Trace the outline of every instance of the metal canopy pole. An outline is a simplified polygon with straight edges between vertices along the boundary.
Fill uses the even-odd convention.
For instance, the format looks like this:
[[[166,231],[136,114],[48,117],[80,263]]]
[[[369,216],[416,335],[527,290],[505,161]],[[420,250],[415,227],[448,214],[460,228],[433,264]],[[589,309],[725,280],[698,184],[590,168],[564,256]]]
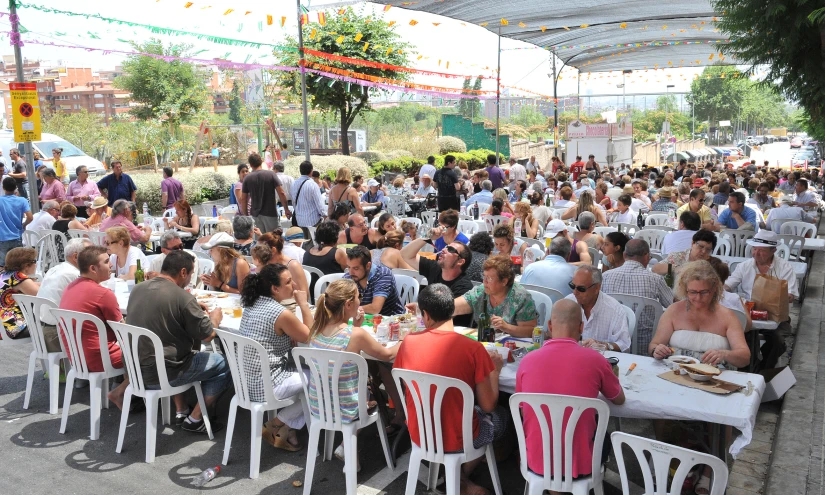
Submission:
[[[16,0],[9,0],[9,9],[12,31],[12,42],[14,46],[14,52],[17,82],[21,83],[25,82],[23,64],[24,63],[21,52],[21,44],[19,34],[19,20],[16,9]],[[31,211],[34,214],[40,211],[33,159],[33,151],[31,141],[24,142],[24,150],[26,161],[26,179],[28,186],[28,193]],[[11,171],[15,170],[12,164]]]
[[[496,163],[500,164],[499,154],[500,124],[500,85],[501,53],[501,26],[498,27],[498,41],[497,64],[497,73],[496,96],[496,147],[495,151],[496,155]]]
[[[580,118],[581,101],[580,90],[580,71],[577,71],[577,120],[581,119]]]
[[[555,52],[551,51],[553,75],[553,87],[554,109],[554,156],[558,157],[559,142],[558,117],[558,107],[557,86],[556,57]]]
[[[300,68],[302,103],[305,158],[308,162],[310,159],[310,145],[309,134],[308,113],[307,102],[305,65],[302,28],[301,0],[296,0],[297,11],[298,31],[299,54],[300,60],[299,64]]]

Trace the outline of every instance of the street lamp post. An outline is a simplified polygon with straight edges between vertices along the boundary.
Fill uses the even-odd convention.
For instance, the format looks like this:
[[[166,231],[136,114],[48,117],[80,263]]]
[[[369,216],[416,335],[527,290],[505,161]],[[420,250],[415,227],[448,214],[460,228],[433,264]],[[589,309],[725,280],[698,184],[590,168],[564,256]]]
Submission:
[[[627,69],[629,70],[623,70],[622,73],[623,81],[621,85],[621,86],[623,90],[622,101],[623,110],[627,113],[626,100],[625,102],[626,94],[626,82],[625,75],[630,74],[634,71]]]
[[[669,111],[669,89],[675,87],[675,85],[666,85],[666,100],[665,104],[666,110],[666,115],[665,122],[666,132],[663,128],[663,135],[670,135]]]

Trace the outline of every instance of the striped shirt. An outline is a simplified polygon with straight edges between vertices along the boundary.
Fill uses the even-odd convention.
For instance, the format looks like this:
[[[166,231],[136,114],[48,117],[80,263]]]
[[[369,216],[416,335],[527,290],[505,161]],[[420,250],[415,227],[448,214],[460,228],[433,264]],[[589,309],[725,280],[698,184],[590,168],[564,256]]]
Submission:
[[[341,366],[338,385],[338,390],[341,416],[344,423],[350,423],[358,420],[358,381],[359,377],[357,365],[348,361]],[[352,333],[352,326],[350,325],[330,337],[325,336],[319,332],[310,343],[310,347],[327,350],[345,351],[350,341]],[[311,414],[316,418],[320,417],[317,391],[314,382],[310,379],[309,388],[309,406]],[[333,366],[330,362],[328,374],[331,378],[333,371]],[[328,399],[332,404],[334,399],[330,396]],[[322,377],[326,374],[319,371]],[[311,367],[314,363],[308,363]]]
[[[309,176],[303,175],[292,183],[291,194],[295,214],[297,218],[298,226],[305,227],[315,226],[326,214],[324,208],[319,188],[317,187]],[[307,180],[309,183],[306,187],[300,188]]]

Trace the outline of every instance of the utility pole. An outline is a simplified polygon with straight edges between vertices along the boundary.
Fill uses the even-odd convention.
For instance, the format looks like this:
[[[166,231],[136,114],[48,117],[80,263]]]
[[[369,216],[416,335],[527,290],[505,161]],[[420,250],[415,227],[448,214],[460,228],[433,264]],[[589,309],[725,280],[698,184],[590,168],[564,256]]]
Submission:
[[[302,19],[301,6],[301,0],[296,0],[298,28],[299,55],[300,59],[299,63],[300,69],[302,101],[303,123],[305,158],[308,162],[310,159],[310,151],[308,113],[307,103],[306,84],[305,61],[303,49]],[[14,0],[9,0],[13,2]]]
[[[14,52],[17,82],[21,83],[25,82],[23,66],[23,60],[21,52],[21,43],[19,29],[19,19],[17,15],[16,4],[16,0],[9,0],[9,8],[12,31],[12,43],[14,46]],[[39,212],[39,200],[36,185],[32,146],[31,142],[24,142],[24,150],[26,161],[26,175],[28,186],[28,192],[31,211],[33,214]]]
[[[553,72],[552,76],[553,80],[554,115],[554,156],[558,157],[559,141],[559,132],[558,128],[559,124],[558,117],[558,106],[557,83],[556,56],[554,51],[551,51],[552,66]]]
[[[496,163],[500,165],[499,152],[500,128],[500,86],[501,54],[501,26],[499,26],[498,31],[497,67],[496,94],[496,147],[495,151],[496,155]]]

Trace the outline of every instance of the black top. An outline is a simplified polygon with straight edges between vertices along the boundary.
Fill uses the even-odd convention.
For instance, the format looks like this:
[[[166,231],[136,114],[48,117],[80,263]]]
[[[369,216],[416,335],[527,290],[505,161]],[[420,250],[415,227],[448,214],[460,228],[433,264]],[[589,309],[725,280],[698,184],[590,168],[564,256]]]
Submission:
[[[460,297],[473,288],[472,282],[466,271],[456,278],[450,281],[444,280],[442,276],[442,269],[438,265],[436,261],[421,257],[419,260],[419,273],[425,277],[429,284],[441,283],[447,286],[451,291],[454,298]],[[458,316],[453,319],[455,325],[468,327],[472,325],[472,314]]]
[[[437,188],[439,197],[454,197],[458,194],[455,188],[455,184],[458,183],[458,177],[453,169],[445,168],[441,168],[436,173],[433,179],[438,186]]]
[[[304,255],[302,264],[319,269],[322,273],[326,274],[343,273],[343,270],[335,258],[338,247],[333,247],[326,255],[315,255],[308,251]],[[314,287],[318,277],[313,274],[309,282],[309,288],[310,294],[314,294]]]
[[[68,234],[68,228],[70,221],[71,220],[57,220],[53,223],[52,228],[52,230],[55,230],[60,232],[64,234]]]
[[[376,249],[376,246],[370,241],[368,233],[366,233],[360,244],[370,250]],[[352,244],[356,244],[352,240],[350,236],[350,228],[346,228],[345,232],[347,243]]]

